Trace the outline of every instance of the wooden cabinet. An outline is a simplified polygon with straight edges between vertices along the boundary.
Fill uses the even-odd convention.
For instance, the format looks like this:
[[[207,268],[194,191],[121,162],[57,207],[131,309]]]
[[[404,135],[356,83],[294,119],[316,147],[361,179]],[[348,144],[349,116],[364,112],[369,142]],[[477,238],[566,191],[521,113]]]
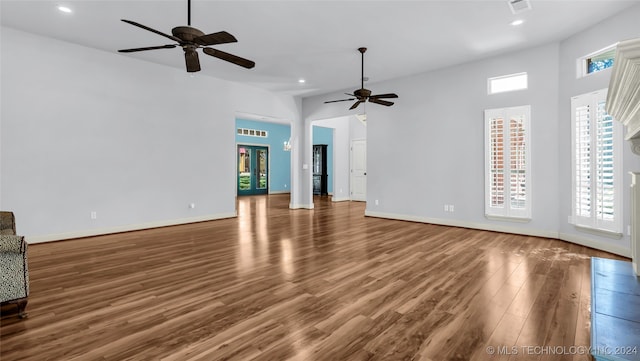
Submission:
[[[327,145],[313,145],[313,195],[328,195],[327,186],[328,177],[327,172]]]

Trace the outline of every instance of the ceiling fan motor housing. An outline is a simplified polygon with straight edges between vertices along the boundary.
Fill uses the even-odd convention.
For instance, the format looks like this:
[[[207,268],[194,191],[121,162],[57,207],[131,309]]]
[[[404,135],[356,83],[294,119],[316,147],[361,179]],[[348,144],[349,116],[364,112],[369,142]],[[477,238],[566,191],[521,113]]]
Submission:
[[[188,26],[179,26],[172,29],[172,34],[176,37],[180,39],[185,42],[193,42],[195,38],[197,38],[205,35],[203,32],[195,28]]]
[[[371,91],[367,89],[363,88],[357,90],[356,91],[355,89],[354,94],[358,99],[365,98],[369,97],[371,95]]]

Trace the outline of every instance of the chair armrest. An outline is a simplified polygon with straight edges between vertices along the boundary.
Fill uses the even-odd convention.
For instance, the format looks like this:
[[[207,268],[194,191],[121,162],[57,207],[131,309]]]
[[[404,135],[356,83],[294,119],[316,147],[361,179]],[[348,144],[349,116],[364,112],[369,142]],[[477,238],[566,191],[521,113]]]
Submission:
[[[26,243],[23,236],[9,235],[0,235],[0,252],[24,253],[26,249]]]

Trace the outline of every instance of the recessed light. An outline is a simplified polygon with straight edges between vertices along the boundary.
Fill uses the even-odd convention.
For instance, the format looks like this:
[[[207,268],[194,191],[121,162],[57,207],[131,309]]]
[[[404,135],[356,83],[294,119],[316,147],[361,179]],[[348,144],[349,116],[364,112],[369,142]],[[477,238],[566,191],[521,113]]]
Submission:
[[[57,7],[59,11],[66,13],[71,13],[72,11],[69,7],[63,6],[62,5]]]
[[[298,83],[302,84],[306,82],[306,80],[301,78],[298,80]]]
[[[511,23],[512,26],[518,26],[523,24],[524,22],[524,20],[519,19],[517,20],[516,20],[512,22]]]

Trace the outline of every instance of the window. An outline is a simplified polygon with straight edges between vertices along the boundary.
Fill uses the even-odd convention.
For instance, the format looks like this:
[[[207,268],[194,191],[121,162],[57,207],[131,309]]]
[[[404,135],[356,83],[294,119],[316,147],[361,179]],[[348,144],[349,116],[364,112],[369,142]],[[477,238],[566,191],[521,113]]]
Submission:
[[[531,195],[530,126],[530,105],[517,107],[485,110],[485,213],[487,217],[500,217],[530,219],[531,215]]]
[[[612,67],[614,62],[616,50],[616,44],[610,46],[588,55],[578,59],[578,77],[582,77]]]
[[[622,126],[606,113],[605,108],[607,88],[596,92],[573,97],[571,101],[572,117],[572,220],[575,225],[583,227],[618,233],[622,233],[621,196],[621,160]]]
[[[251,129],[239,128],[237,128],[237,134],[240,135],[250,136],[261,137],[268,137],[268,133],[267,131]]]
[[[494,94],[504,92],[527,89],[528,85],[528,76],[526,72],[522,73],[508,75],[490,78],[488,80],[488,94]]]

